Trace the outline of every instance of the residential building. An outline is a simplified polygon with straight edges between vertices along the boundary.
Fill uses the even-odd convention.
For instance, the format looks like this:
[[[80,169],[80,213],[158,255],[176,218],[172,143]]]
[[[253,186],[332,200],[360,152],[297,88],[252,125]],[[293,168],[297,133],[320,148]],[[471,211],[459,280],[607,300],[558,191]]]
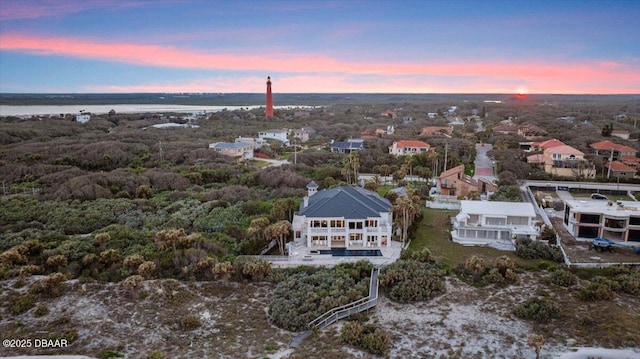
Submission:
[[[426,136],[441,135],[449,138],[452,132],[452,128],[449,126],[427,126],[422,129],[421,136]]]
[[[215,152],[224,155],[238,158],[238,161],[242,161],[253,158],[253,147],[251,144],[243,143],[236,143],[220,142],[209,144],[209,149],[214,149]]]
[[[288,136],[289,134],[289,130],[287,129],[274,129],[272,130],[267,130],[259,132],[258,137],[263,140],[269,139],[276,140],[282,142],[287,147],[290,143]]]
[[[396,117],[396,112],[392,110],[388,109],[387,110],[382,112],[380,115],[383,116],[389,117],[395,119]]]
[[[514,124],[504,124],[506,125],[501,125],[493,127],[492,131],[496,133],[507,134],[518,134],[518,126]]]
[[[605,140],[590,144],[589,147],[593,149],[594,153],[602,158],[606,161],[615,160],[619,160],[625,156],[631,156],[635,157],[637,154],[637,150],[634,148],[629,146],[618,144],[608,140]]]
[[[428,120],[429,119],[434,119],[439,115],[436,113],[431,112],[427,113]]]
[[[534,207],[531,203],[509,202],[475,201],[462,200],[460,211],[453,220],[452,241],[466,245],[487,245],[503,249],[515,249],[513,240],[520,239],[530,239],[535,240],[539,235],[540,228],[536,226],[537,221]]]
[[[537,142],[532,142],[531,145],[531,150],[534,151],[543,151],[549,148],[567,145],[561,141],[554,138],[549,140]]]
[[[307,186],[308,193],[292,221],[292,227],[295,241],[301,242],[310,249],[317,250],[337,248],[354,249],[390,247],[391,243],[393,222],[392,213],[392,204],[386,199],[371,191],[358,187],[345,186],[317,191],[317,185],[313,182]]]
[[[627,140],[630,138],[630,131],[626,130],[612,130],[611,132],[611,136],[612,136]]]
[[[563,221],[566,228],[571,234],[579,239],[590,239],[598,237],[615,241],[625,241],[640,242],[640,202],[632,201],[620,201],[590,200],[565,200],[565,209]]]
[[[607,172],[607,177],[611,179],[625,179],[634,178],[636,173],[636,168],[630,166],[626,164],[619,161],[613,161],[605,164],[605,168]]]
[[[399,141],[394,141],[392,145],[388,147],[390,154],[397,157],[402,156],[411,156],[415,154],[428,152],[431,147],[430,145],[424,142],[415,140],[403,140]]]
[[[542,169],[546,172],[556,176],[567,177],[590,178],[595,178],[595,167],[584,159],[584,153],[568,145],[561,145],[545,149],[542,154],[536,154],[527,157],[527,162]]]
[[[478,192],[478,194],[489,193],[494,193],[497,189],[497,185],[490,180],[483,177],[481,177],[474,179],[464,173],[465,167],[463,164],[445,171],[444,170],[436,180],[436,191],[440,196],[461,197],[468,197],[473,192]]]
[[[308,141],[310,137],[310,133],[305,130],[305,128],[299,128],[301,129],[297,129],[293,130],[293,136],[302,142],[306,142]]]
[[[346,141],[332,141],[329,145],[329,151],[337,153],[350,153],[354,151],[358,151],[364,148],[364,139],[349,139]]]
[[[262,147],[263,146],[268,145],[268,143],[263,139],[258,138],[246,137],[239,136],[239,137],[234,140],[235,143],[239,143],[246,144],[252,146],[253,149],[257,149]]]
[[[83,124],[89,122],[90,120],[90,114],[84,113],[80,113],[80,114],[75,116],[75,118],[76,122],[83,123]]]
[[[518,131],[518,135],[525,137],[526,139],[530,139],[534,138],[548,135],[547,131],[535,125],[531,124],[524,124],[519,127]]]

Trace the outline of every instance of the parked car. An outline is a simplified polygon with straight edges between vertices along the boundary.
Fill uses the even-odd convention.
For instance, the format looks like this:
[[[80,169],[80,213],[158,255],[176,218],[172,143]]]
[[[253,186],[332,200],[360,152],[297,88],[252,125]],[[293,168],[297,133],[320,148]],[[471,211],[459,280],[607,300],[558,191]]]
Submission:
[[[607,200],[609,199],[605,196],[601,194],[597,193],[593,193],[592,195],[591,193],[591,199],[598,200]]]

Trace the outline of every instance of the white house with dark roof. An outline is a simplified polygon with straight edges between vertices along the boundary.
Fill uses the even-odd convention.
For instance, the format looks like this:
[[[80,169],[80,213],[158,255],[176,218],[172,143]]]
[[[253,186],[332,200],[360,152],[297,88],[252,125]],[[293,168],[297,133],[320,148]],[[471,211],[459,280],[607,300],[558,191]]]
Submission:
[[[310,249],[316,250],[342,248],[347,249],[355,249],[391,247],[391,241],[393,221],[392,216],[392,205],[389,200],[379,196],[377,193],[358,187],[345,186],[317,191],[317,184],[313,182],[307,186],[308,194],[301,205],[300,210],[293,216],[292,227],[295,241],[300,242]]]
[[[466,245],[488,245],[500,249],[515,249],[512,239],[536,239],[539,234],[539,228],[535,225],[537,221],[534,207],[531,203],[515,202],[473,201],[462,200],[460,211],[453,221],[452,241]]]
[[[329,145],[329,151],[337,153],[344,153],[348,154],[354,151],[361,151],[364,147],[364,139],[349,139],[346,141],[332,141]]]

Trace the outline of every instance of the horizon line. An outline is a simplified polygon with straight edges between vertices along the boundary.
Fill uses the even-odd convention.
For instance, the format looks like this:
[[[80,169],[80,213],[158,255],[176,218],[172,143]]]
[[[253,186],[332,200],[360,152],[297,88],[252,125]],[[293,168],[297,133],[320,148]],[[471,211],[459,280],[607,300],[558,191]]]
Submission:
[[[558,92],[540,93],[531,93],[521,94],[514,92],[280,92],[272,94],[275,96],[280,95],[312,94],[310,95],[329,95],[342,94],[346,95],[350,94],[365,95],[495,95],[518,96],[524,97],[546,95],[564,95],[573,96],[577,95],[596,96],[640,96],[640,93],[562,93]],[[212,94],[219,95],[234,94],[257,95],[265,95],[265,92],[207,92],[195,91],[193,92],[0,92],[0,96],[5,95],[113,95],[166,94]]]

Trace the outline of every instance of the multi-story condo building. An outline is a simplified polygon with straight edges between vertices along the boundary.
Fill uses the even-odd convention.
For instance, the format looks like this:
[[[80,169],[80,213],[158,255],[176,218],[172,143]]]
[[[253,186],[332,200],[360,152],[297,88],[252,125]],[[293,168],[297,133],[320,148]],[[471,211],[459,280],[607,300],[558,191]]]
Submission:
[[[640,242],[640,202],[630,201],[580,200],[565,200],[564,224],[568,231],[573,235],[578,238],[590,239],[598,237],[615,241],[627,241]]]

